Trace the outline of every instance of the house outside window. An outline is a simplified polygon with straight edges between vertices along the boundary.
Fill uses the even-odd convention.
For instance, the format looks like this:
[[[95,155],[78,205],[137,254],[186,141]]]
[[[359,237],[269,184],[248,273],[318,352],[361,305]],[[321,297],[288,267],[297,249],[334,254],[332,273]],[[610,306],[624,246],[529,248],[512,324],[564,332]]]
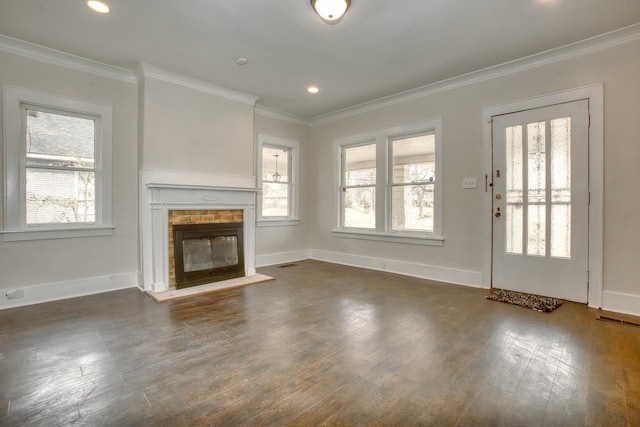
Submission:
[[[258,172],[260,193],[258,199],[258,226],[283,225],[294,225],[299,223],[298,212],[298,177],[299,145],[296,141],[292,141],[260,134],[258,138]]]
[[[106,235],[111,234],[111,130],[112,112],[111,107],[13,87],[5,86],[5,184],[5,224],[3,235],[4,241]]]
[[[22,110],[23,119],[26,123],[25,141],[26,145],[26,225],[45,224],[84,223],[95,224],[95,125],[99,118],[88,116],[81,117],[64,114],[60,111],[48,110],[40,107],[24,105]]]
[[[339,170],[339,212],[338,227],[334,232],[334,236],[376,240],[393,241],[429,245],[441,245],[443,241],[441,224],[442,200],[441,176],[442,172],[442,150],[441,119],[341,139],[336,141]]]

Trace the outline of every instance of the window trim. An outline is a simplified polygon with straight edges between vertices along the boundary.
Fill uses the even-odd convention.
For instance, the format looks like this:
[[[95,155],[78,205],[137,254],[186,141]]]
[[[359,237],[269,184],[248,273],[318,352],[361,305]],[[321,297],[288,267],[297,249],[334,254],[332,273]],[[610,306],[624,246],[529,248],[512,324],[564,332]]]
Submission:
[[[257,169],[256,178],[258,190],[257,205],[257,227],[263,227],[298,225],[300,221],[299,214],[299,144],[297,141],[271,136],[264,134],[258,134],[257,153]],[[276,217],[262,217],[262,189],[263,185],[262,174],[263,146],[275,148],[282,148],[290,150],[291,156],[289,164],[289,172],[290,176],[289,183],[289,215]]]
[[[341,237],[429,245],[442,246],[444,239],[442,229],[443,158],[442,149],[442,118],[436,118],[430,120],[409,125],[385,129],[369,133],[345,137],[334,140],[334,152],[337,171],[335,175],[337,198],[337,226],[332,232],[334,237]],[[392,177],[390,170],[392,161],[391,152],[391,141],[406,136],[424,133],[433,133],[435,137],[436,180],[434,184],[434,215],[433,232],[415,231],[392,231],[391,206]],[[371,144],[373,141],[376,145],[376,229],[371,229],[344,227],[344,208],[343,196],[344,168],[343,151],[345,147]]]
[[[3,241],[16,241],[111,235],[113,230],[112,219],[112,130],[113,113],[111,106],[73,99],[37,91],[4,85],[3,89],[4,109],[4,227],[1,233]],[[96,117],[95,166],[95,223],[26,224],[26,148],[22,141],[25,123],[23,116],[24,106],[69,113],[73,115]]]

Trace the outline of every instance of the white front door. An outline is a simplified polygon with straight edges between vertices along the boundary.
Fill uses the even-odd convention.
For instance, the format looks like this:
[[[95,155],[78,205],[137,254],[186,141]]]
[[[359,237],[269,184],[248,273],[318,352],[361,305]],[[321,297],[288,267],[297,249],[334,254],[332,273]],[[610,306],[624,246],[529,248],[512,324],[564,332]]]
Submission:
[[[589,121],[587,100],[583,100],[492,117],[493,147],[492,211],[493,223],[492,287],[531,293],[586,303],[588,292],[588,132]]]

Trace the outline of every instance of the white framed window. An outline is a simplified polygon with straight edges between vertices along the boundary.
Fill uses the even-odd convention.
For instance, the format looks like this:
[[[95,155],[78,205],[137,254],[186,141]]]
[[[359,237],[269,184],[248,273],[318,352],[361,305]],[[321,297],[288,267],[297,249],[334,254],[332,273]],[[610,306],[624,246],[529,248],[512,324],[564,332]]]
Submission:
[[[352,228],[376,230],[376,189],[377,173],[376,152],[377,148],[375,141],[342,146],[341,154],[342,158],[342,195],[341,199],[342,211],[342,227],[347,228]]]
[[[112,107],[4,85],[4,219],[3,241],[12,241],[108,235],[112,234],[111,195],[111,167]]]
[[[334,236],[410,243],[428,245],[441,245],[444,240],[442,236],[442,131],[441,118],[426,122],[335,140],[337,161],[339,170],[338,185],[338,227],[334,232]]]
[[[258,226],[269,226],[294,225],[299,223],[298,210],[298,179],[299,157],[299,143],[295,141],[259,134],[258,139],[258,169],[257,173],[259,189],[258,206]]]

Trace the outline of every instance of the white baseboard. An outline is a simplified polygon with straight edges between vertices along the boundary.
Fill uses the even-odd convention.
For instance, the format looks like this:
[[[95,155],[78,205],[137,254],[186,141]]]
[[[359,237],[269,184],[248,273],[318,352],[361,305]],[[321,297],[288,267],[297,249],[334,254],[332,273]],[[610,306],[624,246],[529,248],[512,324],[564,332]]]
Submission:
[[[360,267],[374,270],[385,271],[415,277],[454,284],[480,288],[482,287],[482,272],[455,269],[388,259],[355,255],[330,251],[319,250],[311,249],[310,258],[317,260],[346,265]]]
[[[118,290],[128,288],[133,288],[138,286],[138,272],[127,273],[62,282],[38,285],[0,289],[0,309],[5,309],[18,307],[83,296]],[[15,299],[7,299],[7,293],[11,291],[23,291],[25,296]]]
[[[310,258],[310,250],[306,249],[307,250],[301,250],[277,253],[260,255],[256,255],[256,266],[261,267],[285,263],[290,262],[298,261]]]
[[[640,295],[628,294],[609,291],[603,291],[603,300],[602,309],[615,312],[637,316],[640,316]]]

